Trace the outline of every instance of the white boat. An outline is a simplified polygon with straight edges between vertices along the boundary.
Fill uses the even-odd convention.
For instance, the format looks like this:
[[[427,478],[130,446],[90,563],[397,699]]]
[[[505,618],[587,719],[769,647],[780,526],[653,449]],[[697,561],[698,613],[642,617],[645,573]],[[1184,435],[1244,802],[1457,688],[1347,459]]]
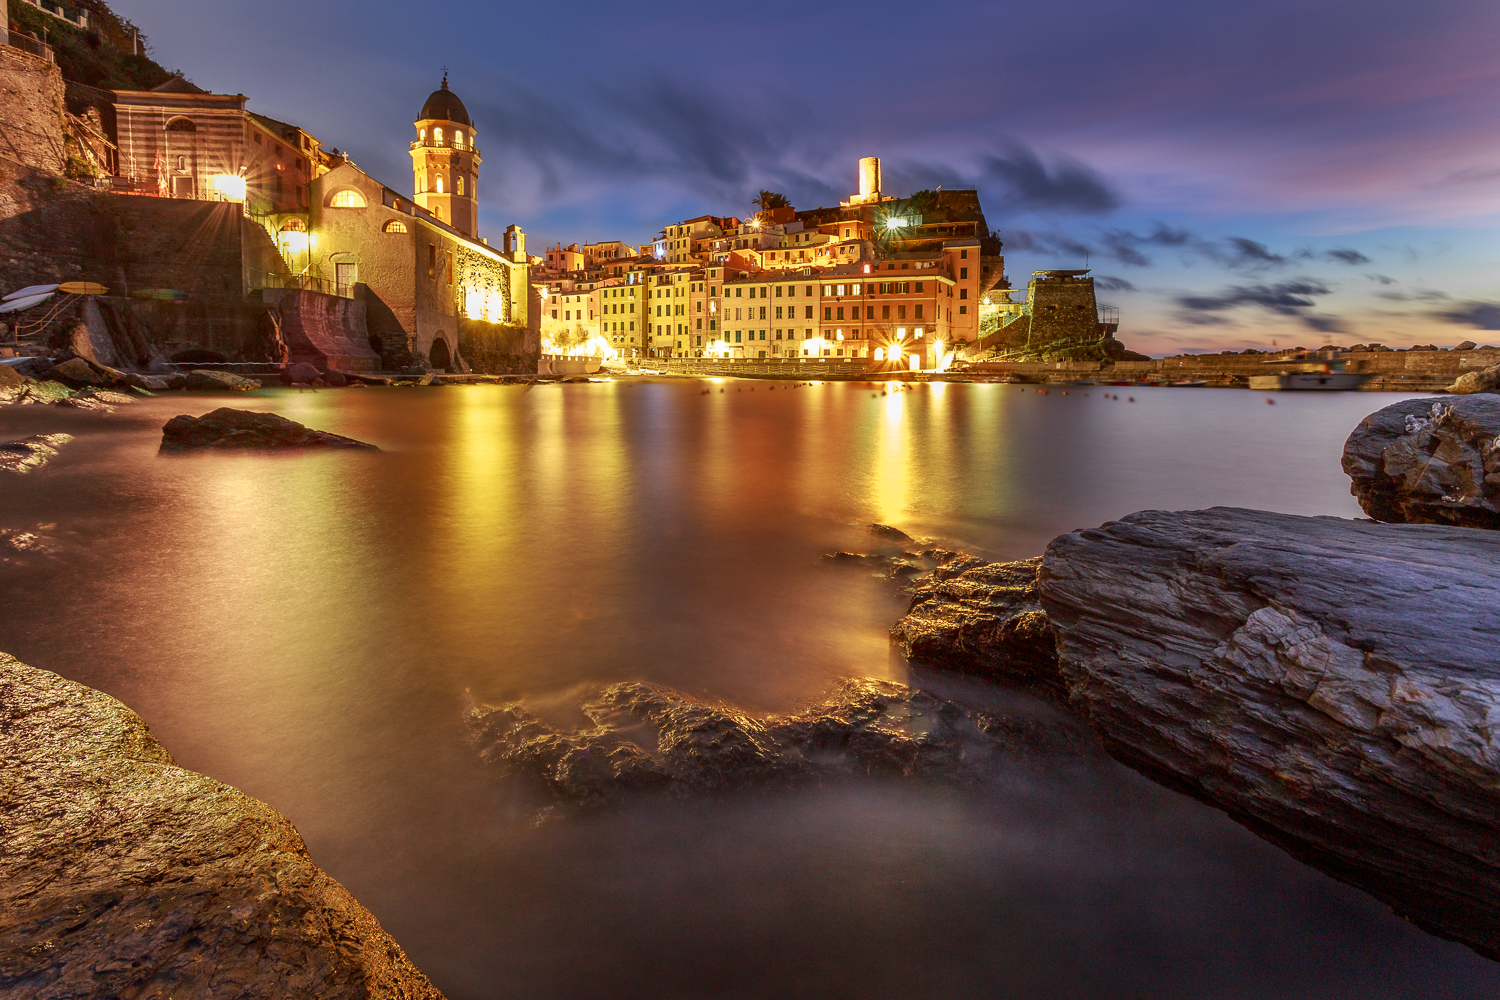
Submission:
[[[1282,372],[1248,377],[1248,388],[1258,390],[1282,390],[1347,391],[1357,389],[1372,376],[1365,374],[1345,372],[1346,357],[1332,351],[1308,352],[1263,362],[1267,365],[1282,367]]]
[[[45,293],[50,294],[58,290],[60,286],[55,284],[29,286],[10,293],[0,298],[0,302],[8,302],[12,300],[33,296]]]
[[[24,310],[41,304],[51,298],[54,293],[49,291],[20,298],[9,299],[0,301],[0,314],[4,314]]]
[[[1370,376],[1365,374],[1345,372],[1293,372],[1281,374],[1254,376],[1249,377],[1249,388],[1264,390],[1308,390],[1345,391],[1358,389]]]

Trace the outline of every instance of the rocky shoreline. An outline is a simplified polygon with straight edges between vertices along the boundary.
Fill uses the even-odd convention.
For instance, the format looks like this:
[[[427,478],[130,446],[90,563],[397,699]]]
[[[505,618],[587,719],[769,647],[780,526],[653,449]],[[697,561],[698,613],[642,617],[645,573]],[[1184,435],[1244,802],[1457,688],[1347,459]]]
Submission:
[[[17,998],[179,997],[256,998],[283,996],[441,1000],[441,995],[372,916],[341,885],[317,867],[290,821],[267,805],[221,783],[179,767],[136,714],[109,696],[0,654],[0,743],[7,779],[0,788],[0,838],[0,993]]]

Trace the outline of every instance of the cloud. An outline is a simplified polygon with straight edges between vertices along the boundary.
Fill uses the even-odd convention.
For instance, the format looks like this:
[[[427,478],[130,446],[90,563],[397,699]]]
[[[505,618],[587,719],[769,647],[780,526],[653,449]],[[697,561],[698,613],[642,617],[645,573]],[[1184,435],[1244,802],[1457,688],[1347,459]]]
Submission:
[[[1449,298],[1447,293],[1433,289],[1415,289],[1409,292],[1390,291],[1374,293],[1375,297],[1391,301],[1421,301],[1444,300]]]
[[[1232,268],[1248,266],[1252,267],[1279,266],[1285,264],[1288,259],[1284,256],[1272,253],[1264,244],[1242,237],[1230,237],[1225,241],[1231,249],[1224,261],[1227,266]]]
[[[1110,291],[1124,291],[1133,292],[1137,290],[1136,286],[1124,279],[1112,276],[1100,275],[1095,278],[1095,290]]]
[[[1280,315],[1297,318],[1312,329],[1325,332],[1339,332],[1342,324],[1335,318],[1308,313],[1316,304],[1315,297],[1331,294],[1332,289],[1315,279],[1303,278],[1272,285],[1265,284],[1232,286],[1214,296],[1180,296],[1175,300],[1188,322],[1200,324],[1216,321],[1219,314],[1245,306],[1256,306]]]
[[[1434,313],[1436,318],[1485,330],[1500,330],[1500,304],[1474,301],[1462,303],[1461,308],[1445,312]]]
[[[1088,215],[1106,214],[1120,206],[1120,197],[1100,173],[1088,165],[1068,157],[1054,156],[1048,161],[1026,145],[1011,137],[996,140],[997,150],[978,155],[971,170],[917,160],[892,159],[882,163],[883,186],[898,194],[938,186],[977,189],[992,216],[1023,213]]]
[[[1323,256],[1331,260],[1344,263],[1351,266],[1369,263],[1372,259],[1358,251],[1348,248],[1337,248],[1324,251]]]
[[[1397,279],[1384,275],[1371,273],[1365,276],[1370,280],[1376,282],[1382,285],[1389,285],[1397,283]]]

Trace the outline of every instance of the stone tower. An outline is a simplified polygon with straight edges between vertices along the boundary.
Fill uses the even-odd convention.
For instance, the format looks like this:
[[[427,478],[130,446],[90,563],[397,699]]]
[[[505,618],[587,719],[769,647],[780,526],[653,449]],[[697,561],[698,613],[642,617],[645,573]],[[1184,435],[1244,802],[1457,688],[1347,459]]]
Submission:
[[[417,140],[411,144],[414,174],[414,202],[431,211],[437,218],[473,238],[477,238],[477,173],[481,158],[475,143],[474,129],[463,102],[449,88],[445,72],[440,88],[428,97],[416,122]]]

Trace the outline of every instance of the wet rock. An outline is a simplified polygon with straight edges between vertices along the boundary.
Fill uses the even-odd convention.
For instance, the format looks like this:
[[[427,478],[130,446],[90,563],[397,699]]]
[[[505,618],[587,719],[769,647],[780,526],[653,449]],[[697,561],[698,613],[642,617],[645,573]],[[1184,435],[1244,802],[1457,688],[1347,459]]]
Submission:
[[[1463,527],[1385,524],[1220,508],[1190,512],[1148,511],[1052,541],[1039,576],[1042,604],[1058,637],[1060,669],[1073,705],[1085,714],[1113,756],[1149,777],[1217,807],[1302,860],[1379,898],[1421,927],[1500,959],[1500,646],[1494,639],[1500,596],[1500,534]]]
[[[285,371],[285,378],[288,383],[293,384],[301,383],[308,384],[319,378],[321,374],[317,368],[308,362],[299,362],[288,367]]]
[[[1064,694],[1052,632],[1041,604],[1037,580],[1040,558],[1004,563],[990,563],[965,553],[943,552],[935,569],[911,582],[909,612],[890,629],[893,642],[911,662],[965,674],[1058,697]]]
[[[911,553],[895,556],[839,551],[823,554],[822,561],[826,564],[864,569],[887,579],[898,579],[920,573],[924,568],[917,553]]]
[[[261,388],[261,383],[257,380],[245,378],[231,373],[197,369],[187,373],[185,387],[190,390],[217,391],[247,391]]]
[[[38,405],[53,404],[73,397],[73,390],[60,382],[28,380],[12,397],[13,403]]]
[[[915,544],[915,540],[910,536],[901,530],[891,526],[878,523],[871,523],[868,529],[870,535],[887,541],[892,541],[904,544]]]
[[[188,384],[189,380],[186,374],[174,371],[160,376],[162,381],[165,383],[168,390],[182,390],[188,388]]]
[[[129,387],[150,392],[159,392],[168,390],[170,386],[166,378],[153,375],[144,375],[137,373],[124,373],[124,382]]]
[[[1413,399],[1392,404],[1365,418],[1347,439],[1342,458],[1344,471],[1352,478],[1351,491],[1367,514],[1378,521],[1451,524],[1500,529],[1500,395],[1478,394],[1451,399]]]
[[[47,557],[56,554],[60,547],[58,540],[49,533],[56,530],[57,524],[40,524],[31,530],[12,528],[0,528],[0,562],[11,564],[24,564],[36,557]]]
[[[107,413],[114,413],[113,408],[104,402],[90,396],[81,394],[76,396],[57,401],[55,405],[66,408]]]
[[[0,991],[11,997],[298,997],[441,1000],[441,995],[348,891],[314,864],[292,823],[269,806],[217,781],[179,767],[136,714],[106,695],[0,654],[0,749],[8,779],[0,785],[0,824],[6,848],[0,855]]]
[[[32,436],[0,444],[0,471],[18,474],[26,474],[42,467],[58,454],[58,448],[73,440],[71,435],[59,433]]]
[[[1468,372],[1458,377],[1445,391],[1456,394],[1491,393],[1500,392],[1500,364],[1480,370]]]
[[[578,806],[601,807],[646,790],[682,796],[840,779],[855,775],[915,776],[960,782],[981,781],[1009,754],[1082,754],[1092,745],[1086,734],[1059,720],[975,710],[900,683],[868,679],[842,681],[824,701],[800,713],[759,718],[724,704],[702,702],[662,686],[633,682],[605,687],[579,705],[589,724],[570,730],[550,725],[524,703],[475,708],[469,715],[471,734],[482,758],[504,775],[523,774],[539,780],[559,799]]]
[[[26,377],[10,365],[0,365],[0,390],[9,389],[13,390],[18,388],[26,382]]]
[[[79,392],[78,396],[95,400],[110,405],[127,405],[135,403],[136,399],[129,395],[119,392],[103,389],[92,389]]]
[[[349,384],[349,380],[341,373],[331,370],[323,375],[323,379],[326,384],[332,387],[345,387]]]
[[[1472,341],[1466,340],[1456,345],[1453,349],[1455,351],[1467,351],[1476,349],[1478,345]]]
[[[53,367],[54,361],[47,357],[39,356],[20,359],[13,365],[6,365],[26,378],[39,379],[43,378],[45,373]]]
[[[273,449],[323,447],[379,450],[376,446],[327,432],[315,430],[275,414],[221,407],[199,418],[181,414],[164,424],[160,452],[169,453],[208,448]]]
[[[109,380],[105,377],[96,373],[91,365],[81,357],[73,357],[54,366],[46,373],[46,378],[62,382],[74,388],[83,386],[108,384]]]

